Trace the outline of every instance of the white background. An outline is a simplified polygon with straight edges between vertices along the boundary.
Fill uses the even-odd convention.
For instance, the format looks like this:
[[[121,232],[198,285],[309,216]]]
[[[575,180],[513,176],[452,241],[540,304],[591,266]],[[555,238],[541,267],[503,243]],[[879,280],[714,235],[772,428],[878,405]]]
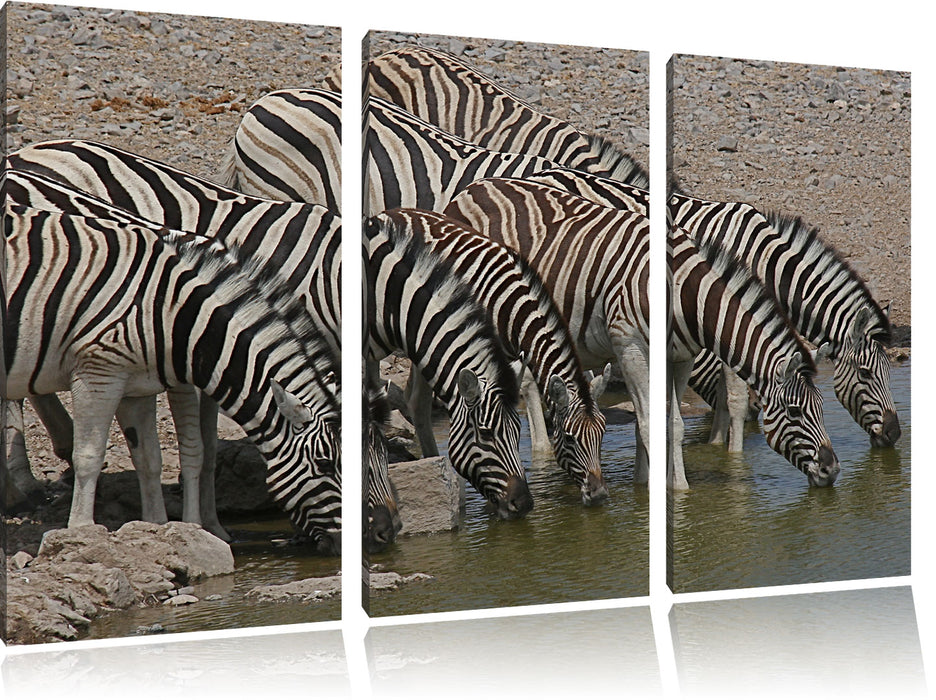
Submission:
[[[652,202],[664,203],[665,63],[673,52],[912,71],[914,312],[913,411],[914,432],[912,577],[900,579],[672,597],[664,584],[664,505],[662,483],[651,481],[651,597],[635,601],[426,616],[405,620],[368,620],[360,608],[358,538],[346,537],[344,616],[342,623],[302,626],[269,638],[256,636],[270,630],[187,636],[180,645],[126,641],[55,646],[55,652],[7,648],[2,681],[11,697],[161,697],[181,691],[204,697],[272,697],[289,694],[312,697],[397,695],[391,687],[374,682],[375,656],[389,664],[381,643],[395,623],[467,620],[455,633],[444,628],[402,627],[403,633],[442,629],[441,637],[427,632],[420,638],[436,645],[464,644],[465,629],[475,646],[498,642],[499,664],[467,647],[449,650],[454,659],[436,663],[436,673],[413,674],[401,697],[548,697],[593,691],[618,695],[679,696],[680,678],[670,638],[670,609],[677,602],[912,584],[921,655],[930,674],[936,673],[936,593],[933,504],[934,476],[923,427],[936,413],[929,403],[933,388],[931,299],[934,291],[927,265],[933,250],[931,204],[934,110],[933,22],[924,2],[828,3],[781,0],[753,2],[542,2],[526,4],[477,0],[466,2],[309,2],[222,0],[90,0],[80,5],[340,26],[343,33],[345,139],[343,212],[360,212],[360,160],[357,136],[361,40],[368,29],[602,46],[651,52]],[[731,670],[723,670],[725,689],[759,695],[882,695],[889,686],[899,696],[904,688],[885,647],[876,651],[875,626],[864,626],[863,610],[856,610],[854,624],[828,623],[849,632],[835,641],[844,652],[860,646],[864,668],[843,668],[842,653],[824,653],[815,643],[816,625],[794,629],[782,605],[760,641],[764,650],[743,659],[763,666],[743,669],[745,678],[764,678],[740,689]],[[361,282],[354,259],[359,230],[354,216],[345,217],[345,348],[360,347],[357,300]],[[359,393],[345,392],[345,491],[356,493],[361,473],[351,461],[358,453]],[[651,377],[654,415],[662,415],[663,366],[655,362]],[[657,659],[641,657],[635,637],[651,624]],[[567,670],[590,665],[625,668],[634,684],[616,682],[614,674]],[[579,626],[590,615],[607,622],[630,642],[615,650],[615,636],[599,624]],[[346,387],[358,382],[359,362],[350,352],[343,371]],[[663,303],[654,305],[654,345],[663,347]],[[604,608],[609,612],[513,619],[517,613],[587,611]],[[652,436],[652,455],[663,458],[664,426],[658,421]],[[361,522],[358,499],[345,499],[345,523]],[[797,667],[821,671],[822,682],[794,682]],[[657,231],[653,252],[662,264],[662,231]],[[662,274],[651,281],[658,300],[663,302]],[[696,692],[717,697],[717,679]],[[508,645],[519,626],[532,636],[517,636],[513,650]],[[658,207],[652,223],[661,229],[665,217]],[[400,665],[416,658],[400,650]],[[663,466],[654,461],[653,474],[660,475]]]

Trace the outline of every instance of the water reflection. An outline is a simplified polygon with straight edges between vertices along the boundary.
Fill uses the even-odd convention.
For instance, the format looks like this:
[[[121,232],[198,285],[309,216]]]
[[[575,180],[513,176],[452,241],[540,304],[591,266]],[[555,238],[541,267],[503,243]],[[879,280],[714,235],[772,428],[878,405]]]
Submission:
[[[690,419],[684,451],[690,488],[689,492],[670,494],[672,555],[671,582],[675,592],[710,590],[909,575],[910,559],[911,428],[910,403],[910,363],[892,369],[892,389],[904,434],[894,449],[871,448],[867,437],[833,396],[830,370],[824,367],[816,383],[823,390],[825,423],[843,470],[833,489],[808,488],[805,477],[769,448],[760,430],[747,431],[742,455],[731,455],[721,446],[705,444],[709,426],[706,419]]]
[[[676,605],[670,615],[680,686],[683,696],[791,697],[805,693],[812,696],[883,697],[926,696],[923,663],[911,589],[902,587],[768,597]]]
[[[449,697],[583,697],[589,690],[603,690],[638,697],[655,697],[662,692],[649,607],[559,613],[372,628],[366,639],[374,698]]]
[[[337,631],[314,631],[221,639],[34,652],[7,656],[2,664],[5,697],[54,697],[73,698],[131,697],[135,700],[164,699],[175,695],[190,697],[270,697],[271,691],[292,693],[296,697],[342,698],[350,696],[350,686],[341,633]]]

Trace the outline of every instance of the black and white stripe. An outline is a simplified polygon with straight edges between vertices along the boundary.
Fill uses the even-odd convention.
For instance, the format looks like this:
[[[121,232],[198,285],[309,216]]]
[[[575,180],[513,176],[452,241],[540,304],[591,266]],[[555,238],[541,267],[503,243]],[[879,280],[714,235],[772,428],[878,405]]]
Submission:
[[[7,374],[6,399],[72,390],[76,443],[73,455],[76,478],[69,526],[92,523],[95,483],[102,466],[109,425],[123,397],[150,397],[169,387],[191,383],[213,398],[258,446],[268,465],[267,481],[272,497],[324,553],[338,551],[340,520],[340,408],[336,394],[337,358],[279,279],[261,267],[249,263],[211,239],[106,220],[74,216],[11,205],[5,211],[7,286],[4,350]]]
[[[810,484],[821,486],[832,485],[839,471],[839,465],[822,422],[822,399],[812,380],[816,370],[811,355],[771,296],[740,262],[717,246],[704,242],[698,244],[683,230],[675,229],[667,236],[667,257],[671,307],[669,323],[670,405],[670,453],[668,459],[668,482],[672,488],[688,488],[682,458],[682,423],[679,406],[694,359],[701,348],[708,349],[752,386],[763,402],[764,431],[768,444],[808,477]]]
[[[545,184],[516,179],[494,178],[473,183],[455,198],[443,213],[518,252],[541,278],[567,323],[584,368],[601,369],[609,360],[618,362],[631,392],[637,418],[637,445],[635,480],[644,484],[649,474],[648,356],[649,352],[647,280],[649,276],[649,220],[643,215],[602,206]]]
[[[366,285],[372,308],[368,310],[371,359],[376,360],[398,349],[404,352],[447,409],[451,420],[448,454],[454,468],[494,506],[501,517],[518,517],[531,510],[533,503],[518,454],[520,423],[515,408],[517,397],[516,377],[482,308],[445,262],[432,254],[428,248],[388,220],[367,219],[364,229]]]
[[[671,225],[685,229],[697,242],[712,242],[740,259],[773,295],[798,332],[817,347],[827,345],[826,352],[835,364],[835,384],[837,397],[854,419],[869,435],[874,445],[893,445],[901,433],[890,390],[888,364],[883,346],[890,341],[891,330],[887,314],[875,301],[863,281],[814,230],[798,218],[772,213],[765,216],[748,204],[711,202],[672,192],[668,204],[668,215]]]
[[[385,388],[377,382],[365,378],[362,394],[362,427],[364,432],[362,470],[362,491],[363,545],[366,552],[373,553],[383,551],[395,538],[402,527],[395,491],[389,477],[388,446],[383,430],[389,419],[390,409]]]
[[[382,98],[449,133],[493,151],[517,153],[542,157],[560,165],[644,187],[650,183],[646,172],[628,155],[619,151],[609,142],[597,136],[586,134],[566,122],[540,112],[482,73],[450,54],[429,48],[411,46],[388,52],[371,60],[367,67],[367,88],[371,97]]]
[[[471,289],[476,300],[486,309],[501,340],[512,359],[523,358],[545,400],[551,431],[552,445],[558,464],[579,484],[585,505],[598,504],[609,495],[601,471],[600,448],[606,422],[593,398],[565,322],[538,276],[516,252],[440,214],[413,209],[395,209],[378,215],[376,219],[396,225],[418,240],[423,240],[433,253],[447,261],[455,272]]]
[[[271,92],[258,100],[247,111],[239,124],[222,181],[234,189],[248,194],[277,200],[320,204],[337,213],[341,207],[341,93],[318,89],[289,89]]]
[[[441,211],[451,199],[473,181],[487,177],[523,177],[554,166],[551,161],[535,156],[489,150],[452,135],[433,125],[380,98],[372,97],[365,100],[364,157],[365,192],[367,212],[373,215],[392,208],[417,208],[430,211]]]

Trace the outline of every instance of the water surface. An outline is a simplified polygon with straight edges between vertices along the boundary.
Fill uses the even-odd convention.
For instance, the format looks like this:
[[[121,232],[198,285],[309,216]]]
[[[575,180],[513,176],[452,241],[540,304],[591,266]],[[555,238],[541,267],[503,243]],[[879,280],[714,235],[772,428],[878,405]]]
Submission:
[[[602,450],[603,470],[611,498],[599,507],[583,507],[579,490],[553,459],[531,462],[527,425],[524,418],[521,436],[521,452],[535,506],[524,519],[503,522],[487,512],[481,496],[471,487],[467,488],[466,507],[460,528],[455,532],[401,537],[387,552],[370,557],[372,565],[402,574],[421,572],[435,577],[432,581],[408,584],[395,591],[371,593],[370,614],[375,616],[641,596],[648,593],[648,493],[645,486],[633,486],[635,437],[633,423],[608,426]],[[445,450],[446,435],[441,424],[436,432],[441,450]]]
[[[759,427],[749,423],[742,455],[728,455],[722,446],[706,445],[710,422],[707,418],[687,419],[684,452],[689,491],[672,495],[670,502],[672,517],[670,575],[675,592],[681,592],[895,576],[910,574],[910,469],[911,455],[910,362],[891,369],[891,386],[903,434],[894,449],[871,448],[868,438],[833,395],[831,369],[822,368],[816,382],[823,392],[825,425],[843,470],[832,488],[809,488],[806,477],[768,447]]]

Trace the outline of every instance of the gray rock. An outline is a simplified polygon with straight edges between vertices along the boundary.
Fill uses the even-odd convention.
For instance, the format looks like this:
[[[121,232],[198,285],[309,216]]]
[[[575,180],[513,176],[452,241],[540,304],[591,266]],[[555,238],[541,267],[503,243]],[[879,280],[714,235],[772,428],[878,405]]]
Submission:
[[[34,558],[33,556],[28,553],[23,551],[19,551],[11,557],[9,561],[14,569],[25,569]]]
[[[370,572],[368,575],[370,591],[391,590],[395,590],[406,584],[416,582],[434,580],[434,577],[423,573],[416,573],[404,576],[394,572]]]
[[[736,152],[738,149],[739,142],[738,138],[730,135],[724,135],[719,138],[716,147],[717,151],[732,152]]]
[[[336,576],[329,577],[311,578],[284,584],[257,586],[248,591],[246,595],[249,598],[254,598],[264,602],[314,602],[327,599],[340,594],[341,588],[341,576]]]
[[[197,597],[190,595],[181,595],[181,594],[169,598],[163,602],[163,605],[178,606],[192,604],[199,602]]]
[[[460,514],[464,507],[465,489],[463,480],[454,470],[446,457],[434,457],[414,461],[390,464],[390,478],[397,490],[399,510],[403,525],[400,535],[449,531],[457,528]]]

